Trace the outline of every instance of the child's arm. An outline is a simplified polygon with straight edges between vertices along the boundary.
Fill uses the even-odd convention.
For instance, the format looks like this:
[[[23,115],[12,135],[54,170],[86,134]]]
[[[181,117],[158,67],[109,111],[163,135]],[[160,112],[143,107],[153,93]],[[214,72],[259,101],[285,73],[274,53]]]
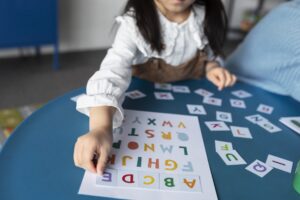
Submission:
[[[113,140],[112,133],[112,121],[113,115],[115,111],[115,108],[108,106],[102,106],[100,107],[94,107],[90,109],[90,127],[89,132],[82,136],[77,139],[74,150],[74,161],[76,166],[80,167],[92,172],[97,173],[101,175],[105,167],[108,156],[111,150],[111,145]]]
[[[137,50],[134,33],[135,22],[130,17],[120,18],[120,25],[113,43],[102,62],[100,68],[89,80],[86,89],[86,94],[77,99],[77,110],[89,116],[90,116],[90,129],[88,133],[78,138],[74,150],[74,161],[76,166],[83,168],[92,172],[102,173],[104,169],[107,157],[111,149],[112,141],[112,129],[119,127],[122,123],[124,116],[122,105],[122,103],[125,97],[125,92],[129,85],[131,80],[132,72],[131,66]],[[93,159],[96,162],[93,166]]]
[[[209,61],[206,66],[206,76],[208,80],[218,87],[218,90],[222,90],[223,88],[228,87],[234,85],[237,79],[235,75],[232,74],[227,70],[219,65],[219,63],[214,61]]]

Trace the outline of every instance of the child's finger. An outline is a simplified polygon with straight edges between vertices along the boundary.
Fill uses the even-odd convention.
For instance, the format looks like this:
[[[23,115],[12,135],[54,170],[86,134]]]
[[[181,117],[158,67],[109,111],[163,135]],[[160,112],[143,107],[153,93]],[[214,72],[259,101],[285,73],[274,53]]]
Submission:
[[[108,152],[105,150],[101,150],[100,158],[98,160],[97,165],[96,169],[97,167],[97,172],[99,175],[103,175],[103,172],[105,168],[107,159],[108,157]]]
[[[211,75],[207,77],[213,84],[219,88],[221,87],[221,84],[219,79],[214,75]]]
[[[91,172],[96,173],[96,169],[93,163],[93,162],[92,158],[93,160],[95,150],[92,148],[85,148],[84,154],[83,155],[84,161],[84,165],[83,167],[87,170]]]
[[[225,87],[231,86],[230,85],[232,81],[232,77],[230,73],[226,70],[224,70],[225,76],[226,77],[225,80]]]
[[[87,161],[84,166],[85,169],[91,172],[96,173],[96,169],[92,160],[88,161]]]
[[[236,83],[237,79],[238,78],[234,75],[232,75],[232,81],[230,85],[231,86],[232,86]]]
[[[75,166],[79,167],[78,158],[79,153],[78,149],[79,151],[78,142],[76,142],[74,148],[73,158]]]
[[[77,142],[78,144],[77,143],[77,148],[76,152],[77,150],[76,154],[78,167],[82,167],[83,161],[83,149],[84,151],[83,146],[81,143]]]
[[[225,84],[225,80],[226,80],[224,71],[222,70],[221,72],[217,74],[218,78],[220,82],[220,85],[218,89],[221,90],[224,88]]]

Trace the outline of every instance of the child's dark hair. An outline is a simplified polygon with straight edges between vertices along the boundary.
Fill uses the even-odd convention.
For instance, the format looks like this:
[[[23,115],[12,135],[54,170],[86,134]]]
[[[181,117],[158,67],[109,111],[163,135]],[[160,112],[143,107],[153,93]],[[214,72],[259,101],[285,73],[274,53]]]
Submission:
[[[127,13],[130,9],[134,9],[133,16],[136,20],[136,24],[140,32],[144,38],[151,46],[151,48],[160,54],[164,47],[161,35],[161,31],[158,14],[156,8],[154,0],[128,0],[123,13]],[[194,4],[202,6],[205,6],[206,16],[205,15],[204,28],[205,34],[208,39],[210,47],[211,47],[215,55],[223,55],[222,48],[226,37],[227,27],[227,18],[225,10],[223,4],[220,0],[195,0]]]

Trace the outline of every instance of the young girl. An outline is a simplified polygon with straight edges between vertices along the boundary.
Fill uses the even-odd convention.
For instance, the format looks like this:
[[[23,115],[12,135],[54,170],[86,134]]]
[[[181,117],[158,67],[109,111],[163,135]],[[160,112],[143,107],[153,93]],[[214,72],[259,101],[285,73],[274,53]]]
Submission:
[[[129,86],[132,74],[140,78],[156,82],[169,82],[193,78],[206,77],[221,90],[225,87],[231,86],[236,82],[236,77],[220,66],[220,56],[227,26],[226,15],[221,0],[128,0],[123,16],[116,17],[120,25],[113,44],[103,61],[99,70],[89,79],[86,90],[86,95],[77,100],[77,109],[90,117],[90,132],[78,138],[74,150],[74,159],[75,165],[95,173],[102,174],[112,145],[112,129],[120,126],[123,119],[123,111],[121,105],[124,99],[124,92]],[[93,161],[95,154],[97,162]]]

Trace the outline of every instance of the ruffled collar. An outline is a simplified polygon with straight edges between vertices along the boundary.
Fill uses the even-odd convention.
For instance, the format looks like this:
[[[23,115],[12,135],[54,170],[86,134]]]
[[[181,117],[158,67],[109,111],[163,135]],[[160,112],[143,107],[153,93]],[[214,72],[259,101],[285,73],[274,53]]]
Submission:
[[[203,27],[204,20],[205,16],[205,7],[197,5],[193,6],[190,14],[188,18],[183,22],[179,24],[171,21],[164,16],[159,10],[158,14],[161,26],[161,34],[162,38],[165,43],[165,49],[159,54],[151,49],[150,45],[145,42],[141,35],[137,39],[138,47],[141,51],[146,57],[155,57],[160,58],[170,56],[173,52],[177,37],[181,28],[188,26],[189,30],[191,34],[192,38],[196,44],[198,49],[203,49],[208,42],[204,34]]]
[[[188,18],[184,21],[181,23],[174,22],[169,20],[166,16],[163,15],[159,9],[157,9],[158,14],[159,18],[161,24],[166,25],[174,26],[179,28],[184,26],[194,20],[194,15],[193,8],[189,14]]]

